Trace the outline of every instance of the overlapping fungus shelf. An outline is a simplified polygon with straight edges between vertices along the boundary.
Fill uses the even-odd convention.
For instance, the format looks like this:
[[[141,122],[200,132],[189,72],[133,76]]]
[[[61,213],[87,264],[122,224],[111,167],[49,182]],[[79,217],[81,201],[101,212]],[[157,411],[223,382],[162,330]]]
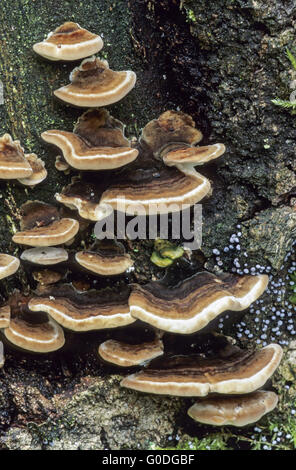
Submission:
[[[182,396],[206,396],[211,393],[228,394],[243,394],[250,393],[263,386],[272,375],[278,366],[282,357],[282,348],[278,345],[272,344],[256,351],[243,351],[238,348],[230,348],[230,352],[225,351],[219,356],[208,358],[193,355],[189,356],[176,356],[170,357],[164,356],[151,362],[148,367],[139,372],[126,377],[122,380],[121,385],[128,388],[143,392],[159,394]]]

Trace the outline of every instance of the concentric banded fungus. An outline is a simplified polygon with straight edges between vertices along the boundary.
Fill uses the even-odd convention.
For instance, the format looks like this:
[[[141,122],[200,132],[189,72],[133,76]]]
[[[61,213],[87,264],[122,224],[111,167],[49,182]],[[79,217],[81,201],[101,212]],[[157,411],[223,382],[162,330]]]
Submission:
[[[236,348],[228,355],[211,358],[206,358],[198,356],[178,356],[168,357],[164,356],[151,362],[147,368],[123,379],[121,385],[128,388],[149,393],[182,396],[206,396],[210,393],[229,394],[240,394],[251,393],[264,385],[279,365],[282,355],[282,348],[274,343],[260,350],[254,352],[250,351],[243,351]]]
[[[98,351],[100,356],[106,361],[122,367],[131,367],[139,365],[156,358],[163,354],[163,344],[161,340],[156,340],[149,342],[134,345],[121,342],[112,339],[106,341],[100,345]]]
[[[23,230],[15,234],[12,239],[15,243],[37,247],[45,247],[59,245],[67,242],[75,237],[79,229],[79,224],[77,220],[69,218],[64,218],[60,219],[56,208],[48,204],[38,201],[29,201],[21,207],[22,213],[21,228]]]
[[[27,305],[28,299],[17,294],[10,299],[11,311],[12,312],[9,327],[4,329],[3,333],[7,340],[19,348],[38,353],[46,353],[58,350],[64,345],[65,340],[63,330],[55,321],[44,314],[36,314],[28,311]]]
[[[11,313],[11,309],[9,305],[5,305],[5,306],[0,307],[0,329],[5,328],[6,328],[9,326]]]
[[[65,328],[76,331],[84,331],[109,328],[114,328],[127,325],[136,321],[130,316],[128,302],[129,289],[108,289],[97,291],[92,290],[81,293],[67,285],[60,288],[56,287],[53,291],[49,290],[40,297],[35,297],[30,300],[29,305],[30,310],[37,312],[46,312]]]
[[[80,217],[92,221],[97,221],[103,219],[111,214],[113,210],[111,206],[105,205],[100,203],[101,193],[102,195],[102,189],[96,185],[80,180],[74,182],[64,188],[61,193],[55,195],[57,201],[69,208],[78,210]],[[99,186],[102,185],[100,181]]]
[[[0,279],[2,279],[14,274],[18,269],[20,265],[20,263],[19,259],[13,256],[6,254],[0,253]]]
[[[79,119],[74,129],[74,133],[56,130],[50,130],[42,133],[42,138],[47,142],[55,145],[62,151],[64,159],[72,167],[79,170],[109,170],[121,167],[135,160],[138,155],[138,150],[130,147],[129,141],[125,138],[123,133],[124,127],[121,122],[111,117],[106,109],[100,110],[90,110],[83,114]]]
[[[204,399],[199,401],[189,408],[188,415],[193,419],[201,423],[219,426],[230,425],[240,427],[257,422],[266,414],[272,411],[276,406],[278,402],[278,398],[276,394],[272,392],[259,390],[250,394],[241,396],[223,397],[217,396]]]
[[[187,144],[188,146],[195,145],[201,141],[203,137],[201,132],[195,128],[195,124],[192,117],[182,112],[174,111],[170,111],[163,112],[158,118],[151,121],[145,126],[142,132],[141,141],[150,148],[156,158],[160,158],[163,151],[168,152],[171,147],[174,149],[182,147]]]
[[[126,71],[116,72],[109,69],[108,61],[97,59],[95,56],[84,60],[79,67],[75,68],[70,75],[70,84],[59,89],[54,92],[55,96],[65,102],[80,107],[99,107],[111,104],[120,100],[129,93],[134,86],[136,81],[136,74],[132,71]]]
[[[103,207],[111,207],[116,210],[132,215],[138,214],[143,215],[166,214],[169,212],[177,212],[184,209],[184,205],[193,205],[198,202],[211,192],[211,185],[207,178],[199,174],[193,169],[188,171],[186,170],[181,172],[174,168],[161,168],[155,177],[155,170],[138,170],[131,173],[125,178],[122,177],[122,183],[114,184],[103,193],[99,203]]]
[[[128,254],[108,254],[101,252],[92,252],[80,251],[75,254],[75,261],[86,269],[94,273],[104,276],[109,276],[118,275],[123,273],[131,267],[133,266],[133,262]]]
[[[62,248],[46,247],[42,248],[33,248],[25,250],[21,255],[21,259],[28,262],[39,265],[54,265],[68,260],[68,254],[66,250]]]
[[[57,60],[68,61],[81,59],[95,54],[101,50],[103,46],[103,42],[101,37],[82,28],[77,23],[71,22],[67,22],[57,28],[52,32],[48,34],[47,38],[43,41],[34,45],[33,48],[36,53],[50,60],[57,61]]]
[[[176,150],[171,151],[165,154],[163,158],[164,163],[169,166],[180,164],[186,164],[201,165],[219,157],[224,154],[226,149],[224,145],[220,143],[208,146],[194,147],[180,148]]]
[[[261,295],[267,286],[269,277],[265,275],[251,276],[242,276],[228,275],[221,279],[208,272],[201,272],[181,282],[175,287],[166,287],[162,281],[151,282],[144,286],[134,285],[129,301],[132,316],[150,324],[159,329],[175,333],[188,334],[200,330],[226,310],[241,311],[245,309]]]
[[[0,139],[0,179],[12,179],[27,178],[31,176],[33,172],[28,160],[25,158],[24,151],[20,144],[19,140],[13,141],[9,134],[4,134]]]
[[[40,183],[46,179],[47,175],[47,170],[46,170],[44,162],[34,154],[29,154],[25,156],[32,170],[32,175],[26,178],[19,178],[18,180],[21,184],[32,187]]]

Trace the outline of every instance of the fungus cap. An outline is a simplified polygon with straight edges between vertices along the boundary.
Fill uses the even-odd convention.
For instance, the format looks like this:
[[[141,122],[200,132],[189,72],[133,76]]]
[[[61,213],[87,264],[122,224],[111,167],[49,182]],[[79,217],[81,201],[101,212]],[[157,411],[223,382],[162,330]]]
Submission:
[[[223,144],[218,143],[210,146],[192,147],[179,148],[171,151],[167,153],[163,156],[163,162],[169,166],[177,164],[181,164],[190,163],[194,165],[201,165],[217,158],[224,154],[226,149]]]
[[[40,227],[36,227],[30,230],[21,231],[16,233],[12,238],[13,242],[23,245],[27,245],[35,247],[45,247],[54,246],[58,245],[63,244],[73,239],[77,233],[79,229],[79,224],[77,220],[68,218],[62,218],[64,219],[54,221],[50,224],[45,226]]]
[[[42,248],[33,248],[25,250],[21,255],[21,259],[28,262],[39,265],[54,265],[68,260],[68,254],[66,250],[62,248],[48,247],[44,247]]]
[[[96,147],[89,145],[80,137],[74,133],[57,130],[49,130],[42,133],[41,136],[46,142],[56,145],[62,152],[64,158],[69,165],[74,168],[80,170],[96,171],[101,170],[109,170],[121,167],[135,160],[138,155],[138,150],[128,147],[116,147],[106,146]]]
[[[140,344],[129,344],[110,339],[101,344],[98,349],[99,355],[106,361],[122,367],[131,367],[144,364],[144,363],[162,355],[163,353],[163,344],[161,340],[157,339],[153,341]]]
[[[36,53],[50,60],[57,61],[59,60],[64,61],[72,61],[82,59],[97,53],[103,48],[103,42],[100,36],[92,33],[81,27],[76,23],[72,22],[67,22],[57,28],[52,32],[48,34],[47,38],[43,41],[34,45],[33,48]]]
[[[24,151],[20,144],[19,140],[13,141],[9,134],[4,134],[0,139],[0,179],[12,179],[27,178],[32,175],[33,171],[27,159],[25,158]]]
[[[111,104],[117,102],[129,93],[136,83],[136,74],[132,71],[122,71],[118,72],[110,70],[108,63],[95,57],[91,57],[82,61],[81,65],[73,70],[70,76],[71,83],[54,91],[55,96],[65,102],[80,107],[99,107]]]
[[[180,396],[206,396],[211,393],[228,394],[243,394],[250,393],[263,386],[275,371],[279,364],[283,353],[280,345],[272,344],[256,351],[243,351],[236,348],[230,355],[210,358],[206,358],[198,356],[178,356],[168,357],[164,356],[151,362],[147,368],[123,379],[121,383],[122,386],[143,392]]]
[[[182,168],[181,170],[174,168],[162,168],[156,176],[154,171],[148,169],[146,177],[141,179],[141,172],[135,171],[131,178],[122,179],[122,183],[116,183],[103,192],[100,202],[102,206],[110,206],[115,210],[127,213],[129,215],[147,215],[164,214],[181,211],[187,206],[192,206],[201,200],[211,192],[211,185],[208,179],[191,168]]]
[[[246,276],[227,275],[222,279],[208,272],[200,272],[172,287],[168,287],[161,281],[154,281],[142,286],[134,284],[129,300],[130,307],[132,316],[150,324],[156,328],[174,333],[189,334],[200,330],[226,310],[241,311],[245,309],[260,296],[267,287],[268,275]]]
[[[248,425],[257,422],[266,414],[272,411],[276,406],[278,402],[278,397],[274,392],[260,390],[243,396],[233,396],[223,397],[219,396],[207,398],[199,401],[189,408],[188,415],[193,419],[201,423],[217,426],[223,426],[230,425],[240,427]]]
[[[161,114],[158,119],[155,119],[149,122],[143,129],[141,137],[141,142],[148,146],[151,150],[156,158],[160,158],[163,151],[167,152],[172,147],[174,149],[190,145],[194,145],[202,140],[202,134],[195,126],[195,124],[191,116],[182,112],[170,110]]]
[[[118,327],[130,324],[135,321],[130,315],[128,303],[128,291],[123,289],[119,290],[107,289],[104,291],[88,291],[80,293],[69,286],[65,286],[60,289],[56,288],[47,295],[45,293],[40,297],[35,297],[30,300],[29,305],[29,309],[35,312],[46,312],[60,324],[66,328],[75,331],[85,331]]]
[[[54,320],[50,318],[46,321],[38,323],[28,321],[28,316],[26,320],[21,317],[16,316],[15,318],[11,318],[10,324],[8,328],[5,328],[3,332],[7,340],[19,348],[38,353],[46,353],[58,350],[64,345],[65,341],[63,330]],[[32,312],[32,321],[34,316]]]
[[[47,171],[45,167],[45,163],[39,158],[38,158],[36,154],[27,154],[29,155],[25,155],[25,157],[29,163],[30,166],[32,170],[32,174],[29,177],[25,178],[18,178],[18,181],[22,184],[26,186],[30,186],[32,187],[40,183],[46,179],[47,175]]]
[[[104,276],[109,276],[118,275],[123,273],[133,266],[133,262],[128,254],[117,254],[109,255],[98,252],[94,252],[80,251],[75,254],[75,261],[86,269],[94,273]]]
[[[2,279],[14,274],[19,268],[20,264],[20,263],[19,259],[13,256],[6,254],[0,253],[0,279]]]

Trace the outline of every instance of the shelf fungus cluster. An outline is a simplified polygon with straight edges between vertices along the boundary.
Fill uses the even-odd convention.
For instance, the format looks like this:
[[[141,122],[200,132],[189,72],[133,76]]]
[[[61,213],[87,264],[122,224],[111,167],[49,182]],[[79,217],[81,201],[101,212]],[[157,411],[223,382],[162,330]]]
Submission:
[[[175,213],[194,205],[211,194],[211,182],[195,168],[210,163],[224,154],[224,144],[199,145],[203,137],[190,116],[178,111],[167,111],[145,125],[139,140],[126,138],[123,124],[101,107],[120,101],[135,86],[136,76],[132,71],[112,71],[106,61],[93,56],[104,46],[101,37],[72,22],[67,22],[50,33],[44,41],[34,45],[35,52],[50,60],[57,61],[85,60],[70,74],[70,83],[54,92],[55,96],[73,106],[91,108],[82,114],[72,131],[53,129],[42,132],[42,140],[58,148],[57,169],[76,173],[71,182],[55,198],[62,205],[58,207],[39,201],[29,201],[21,207],[20,231],[14,234],[13,241],[25,248],[20,258],[24,266],[38,283],[37,288],[26,294],[15,291],[0,309],[0,327],[5,341],[24,350],[37,353],[48,353],[61,349],[67,340],[67,330],[81,332],[107,330],[108,334],[98,347],[99,358],[112,365],[133,369],[121,382],[121,386],[140,392],[196,398],[187,412],[192,419],[205,424],[243,426],[255,422],[274,409],[277,403],[277,394],[268,390],[267,383],[278,367],[282,356],[282,348],[275,343],[260,349],[240,349],[223,336],[223,346],[203,351],[192,354],[172,354],[167,345],[173,335],[185,335],[180,344],[194,333],[202,344],[207,330],[213,331],[220,316],[228,310],[230,319],[247,308],[262,295],[268,284],[268,277],[264,275],[215,275],[206,271],[196,273],[174,285],[167,284],[167,278],[142,285],[131,283],[127,274],[133,270],[133,261],[122,245],[114,241],[90,243],[82,231],[93,222],[103,221],[115,211],[131,215],[153,215]],[[26,185],[35,185],[46,177],[45,165],[35,154],[25,155],[20,143],[6,134],[0,140],[0,179],[17,179]],[[183,255],[184,249],[158,239],[151,260],[159,266],[167,267]],[[0,279],[16,272],[20,263],[18,259],[4,254],[0,256]],[[133,334],[132,341],[118,339],[116,328],[129,327]],[[135,334],[136,329],[154,334],[153,338],[143,340]],[[0,341],[0,368],[4,363],[3,345]]]
[[[25,154],[18,140],[13,141],[9,134],[4,134],[0,139],[0,179],[9,180],[17,180],[24,185],[33,187],[43,181],[47,176],[47,172],[43,161],[34,154]]]

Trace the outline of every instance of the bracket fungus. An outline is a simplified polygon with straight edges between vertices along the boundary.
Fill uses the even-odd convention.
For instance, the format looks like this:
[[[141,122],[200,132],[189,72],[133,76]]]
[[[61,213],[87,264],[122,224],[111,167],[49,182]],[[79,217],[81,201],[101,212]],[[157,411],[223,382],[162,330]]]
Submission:
[[[266,414],[272,411],[276,406],[278,402],[278,398],[276,394],[270,391],[259,390],[248,395],[224,397],[218,396],[201,399],[188,409],[188,415],[193,419],[201,423],[220,426],[230,425],[240,427],[248,425],[257,422]]]
[[[200,330],[226,310],[241,311],[245,309],[263,293],[268,283],[268,275],[246,276],[229,275],[220,278],[209,272],[200,272],[181,282],[176,287],[168,287],[161,281],[153,281],[143,286],[136,284],[132,286],[132,292],[129,299],[129,303],[132,316],[152,325],[156,328],[174,333],[189,334]]]
[[[80,251],[75,254],[75,259],[77,263],[89,271],[104,276],[112,276],[121,274],[125,272],[133,266],[133,262],[128,254],[110,254],[102,252],[94,252]]]
[[[13,242],[23,245],[27,245],[35,247],[47,247],[63,244],[74,238],[79,229],[79,224],[77,220],[69,218],[60,218],[58,211],[54,206],[38,201],[29,201],[21,207],[22,216],[21,225],[21,231],[16,233],[12,238]]]
[[[83,60],[79,67],[77,67],[70,73],[70,84],[62,87],[54,91],[55,96],[66,103],[79,107],[100,107],[112,104],[117,102],[126,96],[132,89],[135,85],[136,81],[136,74],[131,70],[118,72],[110,69],[107,61],[98,59],[94,56]]]
[[[74,132],[70,132],[57,130],[49,130],[42,133],[43,140],[58,147],[62,151],[65,161],[73,168],[79,170],[95,171],[102,170],[109,170],[121,167],[130,163],[136,159],[138,155],[138,150],[131,147],[129,142],[124,136],[124,127],[122,123],[111,116],[106,109],[94,110],[85,112],[79,119],[74,129]]]
[[[52,318],[45,314],[35,314],[29,311],[27,306],[29,298],[23,296],[17,293],[15,293],[10,300],[9,304],[11,308],[11,317],[9,325],[3,329],[3,334],[8,341],[17,347],[31,352],[40,353],[47,353],[58,350],[64,345],[65,341],[63,330]]]
[[[36,154],[29,154],[24,156],[27,160],[32,170],[32,174],[28,177],[24,178],[18,178],[18,180],[22,185],[33,187],[38,184],[45,180],[47,176],[47,170],[46,170],[44,162],[39,158],[38,158]]]
[[[24,150],[21,146],[19,140],[13,141],[9,134],[4,134],[0,139],[0,179],[10,179],[29,178],[33,173],[33,171],[28,160],[25,158]]]
[[[231,348],[229,353],[224,352],[217,357],[209,358],[201,357],[197,355],[164,357],[154,360],[144,369],[123,379],[121,385],[128,388],[143,392],[180,396],[194,396],[203,397],[211,393],[228,394],[245,394],[250,393],[262,387],[274,373],[279,364],[282,357],[282,348],[278,345],[272,344],[256,351],[243,351],[235,347]]]
[[[131,324],[135,321],[130,315],[128,303],[129,288],[122,289],[110,288],[99,290],[91,290],[81,293],[69,285],[64,286],[56,287],[53,290],[49,289],[48,292],[44,292],[41,296],[32,298],[29,303],[29,310],[36,312],[46,312],[61,325],[68,329],[75,331],[85,331],[119,327]]]
[[[19,268],[20,264],[20,263],[19,259],[13,256],[6,254],[0,253],[0,279],[2,279],[14,274]]]
[[[28,249],[23,252],[21,256],[21,260],[34,264],[41,265],[53,265],[58,264],[64,262],[68,260],[68,255],[67,251],[63,248],[47,247],[43,247],[39,248],[34,248]]]
[[[101,344],[98,349],[98,352],[102,359],[113,364],[123,367],[131,367],[144,364],[144,363],[162,355],[163,355],[163,342],[159,339],[155,339],[154,341],[137,344],[129,344],[110,339]]]
[[[95,54],[101,50],[103,46],[103,41],[100,36],[92,33],[81,27],[76,23],[72,22],[66,22],[57,28],[52,32],[50,32],[45,40],[33,46],[34,51],[45,58],[54,61],[75,61]]]

